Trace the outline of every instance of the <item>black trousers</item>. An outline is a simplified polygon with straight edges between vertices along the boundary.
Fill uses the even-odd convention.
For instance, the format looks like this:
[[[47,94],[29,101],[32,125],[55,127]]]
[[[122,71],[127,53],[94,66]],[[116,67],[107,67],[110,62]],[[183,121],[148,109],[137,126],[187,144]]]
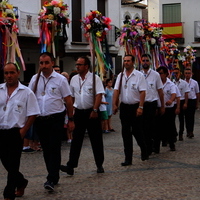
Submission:
[[[46,168],[48,172],[47,180],[52,182],[55,184],[57,184],[59,180],[59,173],[61,161],[61,143],[64,126],[64,120],[65,112],[61,112],[63,113],[59,113],[44,117],[37,117],[35,121],[35,124],[36,132],[38,135],[41,145],[43,149],[43,155],[46,166]]]
[[[179,134],[182,135],[184,131],[184,121],[185,109],[184,111],[183,106],[185,102],[185,100],[181,100],[180,103],[180,112],[178,116],[179,120]]]
[[[198,100],[194,99],[188,99],[188,105],[186,110],[185,111],[185,115],[186,129],[188,133],[191,132],[193,132],[194,128],[195,117],[196,105],[196,101]]]
[[[160,116],[161,115],[156,116],[156,133],[154,138],[155,142],[154,147],[157,152],[161,151],[160,150],[160,144],[161,140],[164,142],[168,142],[170,146],[170,148],[172,148],[176,145],[174,144],[175,140],[174,126],[175,114],[175,107],[171,107],[173,108],[165,108],[165,112],[164,114]]]
[[[4,198],[15,199],[15,191],[16,187],[21,187],[24,185],[25,181],[24,176],[19,171],[21,154],[23,146],[23,141],[21,138],[18,128],[12,128],[14,129],[4,130],[0,130],[0,158],[3,165],[7,171],[8,173],[7,180],[7,184],[4,190]]]
[[[147,151],[149,155],[152,153],[153,141],[153,136],[155,132],[155,120],[157,105],[157,101],[152,101],[154,102],[146,102],[144,103],[143,118],[143,126],[145,142],[147,147]]]
[[[142,116],[137,117],[136,114],[137,109],[139,105],[138,103],[136,104],[130,104],[132,105],[121,103],[120,106],[120,117],[122,128],[122,136],[123,140],[125,157],[125,161],[132,162],[133,152],[133,140],[132,136],[134,136],[136,140],[138,145],[140,146],[142,155],[145,156],[147,155],[147,150],[146,145],[144,139],[143,131],[142,126]]]
[[[69,157],[69,161],[67,163],[68,166],[72,168],[76,168],[78,166],[78,162],[80,155],[81,150],[86,129],[87,129],[91,144],[96,165],[98,167],[102,166],[102,165],[104,161],[104,156],[103,143],[102,132],[101,123],[100,112],[98,112],[98,118],[92,119],[89,118],[92,111],[92,109],[83,110],[77,109],[75,109],[74,120],[75,124],[75,128],[73,132],[73,137],[71,145]]]

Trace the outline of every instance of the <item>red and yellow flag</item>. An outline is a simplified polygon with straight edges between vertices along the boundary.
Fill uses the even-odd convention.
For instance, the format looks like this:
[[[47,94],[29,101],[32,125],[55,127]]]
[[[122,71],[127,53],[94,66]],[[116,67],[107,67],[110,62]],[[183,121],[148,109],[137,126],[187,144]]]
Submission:
[[[160,24],[161,27],[163,27],[162,35],[165,39],[176,38],[182,38],[183,36],[183,27],[181,22],[179,23],[174,23]]]

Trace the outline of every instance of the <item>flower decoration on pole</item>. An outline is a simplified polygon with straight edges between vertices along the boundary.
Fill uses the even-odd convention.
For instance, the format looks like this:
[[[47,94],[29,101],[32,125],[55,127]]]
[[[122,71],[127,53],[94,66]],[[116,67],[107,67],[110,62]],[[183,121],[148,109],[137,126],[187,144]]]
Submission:
[[[150,24],[147,20],[142,19],[138,19],[134,20],[130,20],[128,23],[124,24],[120,31],[121,33],[119,39],[120,46],[124,46],[125,54],[130,54],[136,56],[137,60],[136,59],[137,65],[140,65],[141,60],[141,56],[143,53],[147,53],[151,54],[154,61],[155,61],[154,66],[154,67],[159,65],[158,64],[156,60],[159,60],[155,58],[159,58],[159,48],[162,44],[164,40],[163,41],[162,34],[162,29],[159,24],[154,23]]]
[[[185,68],[186,67],[191,67],[193,63],[194,61],[195,63],[196,54],[196,50],[195,50],[189,45],[185,47],[183,51],[182,61]]]
[[[104,54],[101,47],[101,43],[105,38],[107,33],[111,27],[110,25],[111,21],[111,19],[102,15],[99,11],[95,10],[96,11],[91,11],[85,15],[87,16],[85,17],[81,20],[82,24],[82,28],[83,28],[85,33],[84,34],[87,39],[88,39],[90,46],[91,57],[92,57],[93,72],[95,72],[95,54],[97,58],[97,70],[99,73],[101,78],[103,78],[105,67],[108,69],[110,68],[107,62],[106,62]]]
[[[19,46],[17,37],[18,29],[17,25],[16,24],[17,19],[13,10],[13,5],[9,4],[8,1],[9,0],[4,0],[0,2],[0,65],[3,66],[8,62],[12,62],[17,64],[18,68],[19,66],[19,65],[16,60],[19,58],[19,59],[24,70],[25,70],[25,66]]]
[[[67,39],[66,26],[70,23],[67,4],[64,4],[63,0],[52,0],[51,2],[45,1],[43,7],[40,11],[39,13],[39,17],[40,35],[39,42],[41,45],[41,52],[45,52],[47,51],[53,53],[54,57],[56,58],[59,48],[59,37],[62,36],[63,40],[63,44]]]

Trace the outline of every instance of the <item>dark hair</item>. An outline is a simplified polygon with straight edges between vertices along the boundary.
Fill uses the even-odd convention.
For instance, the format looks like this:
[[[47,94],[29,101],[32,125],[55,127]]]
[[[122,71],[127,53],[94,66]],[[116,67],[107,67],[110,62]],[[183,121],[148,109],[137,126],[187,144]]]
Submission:
[[[172,70],[176,70],[180,71],[181,70],[177,67]]]
[[[60,68],[58,65],[54,65],[53,68],[59,68],[60,70]]]
[[[163,70],[164,74],[165,74],[169,75],[168,70],[165,66],[161,66],[157,68],[156,71],[158,72],[162,70]]]
[[[190,68],[185,68],[184,72],[185,71],[187,70],[188,71],[192,71],[192,69]]]
[[[107,79],[106,80],[106,86],[110,80],[111,81],[113,80],[109,78]]]
[[[51,58],[51,61],[54,61],[54,57],[52,53],[48,52],[45,52],[41,53],[39,57],[48,56]]]
[[[135,57],[133,55],[129,54],[128,54],[123,57],[128,57],[128,56],[132,58],[132,62],[135,62]]]
[[[15,66],[16,67],[16,71],[19,72],[20,71],[18,67],[15,63],[11,62],[7,62],[9,63],[6,63],[4,67],[7,65],[11,64]]]
[[[85,63],[83,64],[88,65],[88,69],[90,69],[91,65],[90,59],[86,56],[82,56],[77,59],[79,59],[80,58],[85,60]]]
[[[141,57],[141,58],[146,57],[148,57],[151,61],[151,55],[149,54],[143,54]]]

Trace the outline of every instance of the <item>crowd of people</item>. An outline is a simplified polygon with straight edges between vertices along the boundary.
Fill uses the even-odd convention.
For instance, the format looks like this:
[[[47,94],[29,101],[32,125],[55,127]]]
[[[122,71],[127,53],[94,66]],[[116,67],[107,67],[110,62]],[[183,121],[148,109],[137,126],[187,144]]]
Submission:
[[[74,168],[78,167],[78,163],[85,134],[87,132],[90,140],[95,162],[97,169],[97,173],[104,173],[104,156],[103,133],[115,132],[111,124],[112,114],[119,112],[124,151],[124,160],[120,166],[125,166],[132,165],[133,153],[133,135],[141,150],[141,161],[148,160],[153,152],[158,154],[160,151],[160,146],[165,146],[169,145],[170,151],[176,151],[175,144],[178,136],[179,141],[183,141],[184,127],[186,126],[187,138],[194,138],[194,122],[195,110],[197,109],[199,100],[199,87],[197,82],[192,79],[192,69],[188,67],[184,69],[184,79],[179,68],[175,67],[171,73],[165,66],[158,67],[156,71],[151,69],[151,56],[144,53],[141,57],[142,71],[135,70],[135,58],[131,55],[125,55],[123,59],[123,65],[122,72],[118,75],[113,89],[113,80],[106,77],[103,83],[99,76],[90,72],[91,64],[89,58],[85,56],[79,57],[76,62],[76,72],[70,75],[65,72],[61,72],[59,66],[54,66],[54,59],[51,53],[45,52],[39,56],[39,70],[37,74],[32,77],[28,87],[21,84],[18,79],[21,72],[14,63],[7,63],[4,67],[4,71],[5,83],[0,84],[0,158],[4,167],[8,171],[7,184],[3,193],[4,199],[11,200],[24,195],[24,191],[28,184],[28,181],[19,170],[21,153],[34,151],[39,149],[42,150],[47,172],[46,180],[44,184],[44,188],[50,191],[54,191],[54,187],[59,181],[60,177],[59,172],[60,170],[70,175],[74,175]],[[66,128],[66,134],[70,144],[69,160],[65,165],[61,165],[61,145],[64,127]],[[175,125],[176,115],[178,115],[179,123],[179,128]],[[6,148],[9,144],[10,148]]]

